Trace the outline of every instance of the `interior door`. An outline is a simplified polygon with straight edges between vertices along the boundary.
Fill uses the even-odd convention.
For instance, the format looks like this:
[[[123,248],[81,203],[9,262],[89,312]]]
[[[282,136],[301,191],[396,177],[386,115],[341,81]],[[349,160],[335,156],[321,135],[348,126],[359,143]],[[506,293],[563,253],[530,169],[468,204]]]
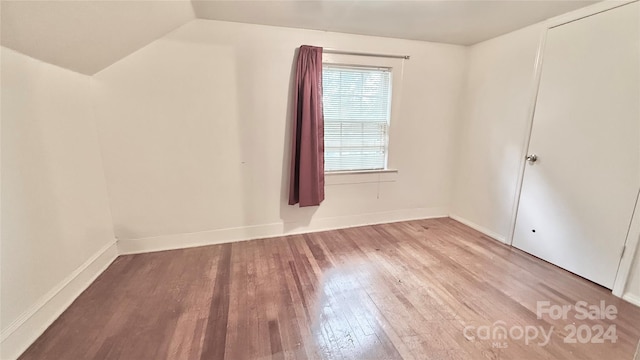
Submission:
[[[530,160],[525,169],[513,241],[514,246],[595,282],[608,288],[613,286],[640,184],[640,76],[638,3],[632,3],[550,29],[546,39],[542,71],[529,148]]]

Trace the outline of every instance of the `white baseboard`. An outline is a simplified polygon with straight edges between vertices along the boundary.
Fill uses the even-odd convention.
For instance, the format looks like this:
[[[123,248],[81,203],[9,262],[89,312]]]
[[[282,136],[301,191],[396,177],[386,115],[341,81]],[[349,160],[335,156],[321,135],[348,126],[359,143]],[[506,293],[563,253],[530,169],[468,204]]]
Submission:
[[[459,216],[453,214],[449,214],[449,217],[453,219],[486,235],[496,240],[506,244],[506,240],[505,236],[501,235],[481,226]]]
[[[118,256],[115,241],[101,249],[56,286],[43,296],[4,330],[0,335],[0,358],[4,360],[15,359],[21,355],[72,303]]]
[[[640,307],[640,296],[635,294],[627,293],[622,296],[623,301],[624,300],[625,300],[630,303]]]
[[[402,210],[337,217],[312,219],[310,223],[278,223],[232,228],[221,229],[208,231],[161,236],[118,241],[118,249],[120,254],[133,254],[193,247],[240,241],[330,230],[384,223],[422,219],[447,217],[448,209],[444,208],[419,208]]]

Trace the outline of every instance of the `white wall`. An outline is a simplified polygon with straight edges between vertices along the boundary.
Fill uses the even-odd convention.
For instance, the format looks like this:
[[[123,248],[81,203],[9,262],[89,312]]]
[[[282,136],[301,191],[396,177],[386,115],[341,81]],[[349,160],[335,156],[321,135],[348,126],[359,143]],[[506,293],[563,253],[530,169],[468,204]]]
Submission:
[[[1,53],[2,180],[1,249],[1,305],[2,351],[0,357],[4,359],[15,357],[38,335],[81,290],[82,285],[69,293],[65,285],[76,281],[74,274],[114,242],[114,238],[97,138],[97,133],[92,116],[88,77],[38,61],[3,47]],[[111,261],[115,256],[115,247],[111,247]],[[71,295],[61,299],[60,295]]]
[[[532,91],[534,61],[542,26],[536,25],[467,48],[412,41],[202,20],[195,20],[90,78],[2,49],[1,115],[2,199],[0,320],[2,332],[2,358],[13,358],[23,350],[115,256],[114,237],[119,237],[123,250],[131,252],[334,227],[451,214],[500,239],[507,237]],[[302,44],[372,52],[410,54],[412,59],[405,62],[401,101],[394,107],[390,161],[399,174],[328,177],[327,199],[318,209],[286,206],[289,153],[289,91],[295,48]],[[638,251],[626,294],[640,300],[640,250]],[[111,220],[107,190],[114,216]]]
[[[95,75],[93,86],[107,181],[112,206],[116,235],[125,251],[134,251],[131,240],[154,237],[143,243],[166,247],[211,242],[217,233],[211,231],[233,228],[219,239],[274,235],[286,232],[430,216],[447,216],[450,197],[454,124],[460,104],[466,56],[465,47],[393,39],[204,20],[195,20]],[[405,64],[401,104],[395,104],[400,119],[391,124],[390,161],[399,171],[395,181],[377,183],[371,175],[355,176],[355,181],[374,181],[366,183],[327,186],[325,202],[318,208],[301,208],[286,205],[289,153],[289,91],[296,47],[305,44],[351,50],[412,55]]]
[[[459,118],[455,183],[451,208],[452,215],[481,229],[504,242],[509,230],[522,153],[529,116],[532,94],[535,88],[534,67],[539,42],[543,27],[538,24],[469,47],[467,82],[465,91],[464,114]]]

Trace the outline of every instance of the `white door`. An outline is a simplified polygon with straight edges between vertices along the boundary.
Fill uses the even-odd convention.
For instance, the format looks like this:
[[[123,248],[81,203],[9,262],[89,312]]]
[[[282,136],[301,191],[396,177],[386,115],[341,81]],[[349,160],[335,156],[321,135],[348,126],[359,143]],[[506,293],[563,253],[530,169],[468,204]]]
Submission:
[[[541,78],[528,154],[537,156],[537,161],[528,163],[525,170],[513,242],[514,246],[608,288],[612,289],[640,183],[640,75],[638,3],[633,3],[550,29],[545,46]]]

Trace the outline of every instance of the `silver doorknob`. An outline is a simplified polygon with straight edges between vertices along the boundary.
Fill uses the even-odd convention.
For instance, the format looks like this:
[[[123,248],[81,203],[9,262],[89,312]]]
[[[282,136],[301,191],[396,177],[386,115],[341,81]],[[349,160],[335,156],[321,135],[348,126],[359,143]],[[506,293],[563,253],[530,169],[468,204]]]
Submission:
[[[531,163],[535,163],[538,159],[537,155],[533,154],[531,154],[526,156],[526,160],[530,162]]]

